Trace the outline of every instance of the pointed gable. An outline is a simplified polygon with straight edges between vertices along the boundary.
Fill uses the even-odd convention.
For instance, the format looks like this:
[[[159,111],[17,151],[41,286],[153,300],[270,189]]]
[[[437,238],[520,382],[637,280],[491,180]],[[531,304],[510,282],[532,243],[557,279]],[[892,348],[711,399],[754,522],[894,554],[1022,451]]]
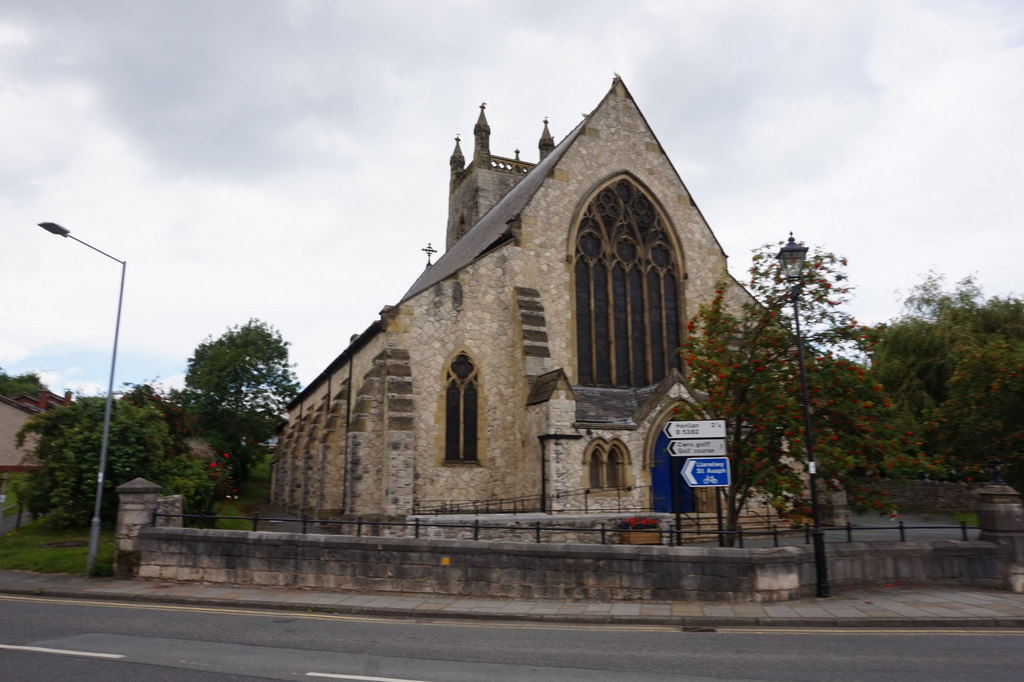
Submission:
[[[675,168],[671,163],[622,79],[616,74],[609,90],[596,107],[556,146],[549,152],[506,194],[456,241],[446,251],[436,262],[421,274],[402,298],[403,302],[457,273],[493,248],[513,238],[510,222],[516,220],[560,162],[581,137],[588,134],[588,123],[614,98],[628,99],[631,104],[637,120],[670,167],[674,180],[682,190],[690,207],[697,213],[720,258],[725,255],[717,239],[706,227],[706,223]],[[551,136],[545,119],[541,145]],[[482,131],[486,121],[482,110],[476,128]],[[488,136],[490,130],[486,125]]]

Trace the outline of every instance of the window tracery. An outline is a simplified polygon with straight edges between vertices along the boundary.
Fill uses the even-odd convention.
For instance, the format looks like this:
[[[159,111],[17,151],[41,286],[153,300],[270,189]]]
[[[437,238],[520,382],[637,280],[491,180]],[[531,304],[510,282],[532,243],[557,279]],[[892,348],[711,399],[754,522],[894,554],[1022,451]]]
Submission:
[[[579,384],[583,385],[637,387],[656,383],[678,364],[677,348],[680,342],[680,307],[678,261],[663,219],[648,196],[631,180],[621,177],[600,190],[584,210],[577,233],[574,260]]]
[[[478,457],[477,450],[478,412],[478,371],[466,353],[460,353],[451,362],[446,373],[445,386],[445,461],[477,462]]]

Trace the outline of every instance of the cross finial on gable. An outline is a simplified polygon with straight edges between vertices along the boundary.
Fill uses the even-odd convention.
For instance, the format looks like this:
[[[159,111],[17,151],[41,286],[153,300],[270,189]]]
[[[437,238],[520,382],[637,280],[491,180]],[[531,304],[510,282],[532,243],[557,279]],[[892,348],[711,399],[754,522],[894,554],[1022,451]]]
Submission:
[[[432,247],[431,243],[428,243],[427,248],[420,249],[427,254],[428,258],[427,266],[432,266],[431,258],[433,254],[437,253],[437,250]]]

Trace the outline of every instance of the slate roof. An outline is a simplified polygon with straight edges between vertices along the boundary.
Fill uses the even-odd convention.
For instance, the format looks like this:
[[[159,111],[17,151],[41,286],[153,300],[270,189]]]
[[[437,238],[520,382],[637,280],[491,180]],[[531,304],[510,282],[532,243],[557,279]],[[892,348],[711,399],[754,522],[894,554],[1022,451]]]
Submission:
[[[576,418],[577,422],[592,423],[634,425],[633,417],[642,401],[638,393],[644,389],[617,388],[574,386],[572,388],[576,401]]]
[[[643,387],[623,388],[571,386],[576,403],[576,421],[583,424],[617,426],[635,426],[646,418],[647,411],[658,404],[674,385],[683,384],[688,392],[692,393],[683,375],[676,369],[672,369],[659,383]]]
[[[563,369],[557,369],[546,373],[537,377],[532,385],[526,403],[528,405],[549,401],[561,382],[568,387],[568,380]]]

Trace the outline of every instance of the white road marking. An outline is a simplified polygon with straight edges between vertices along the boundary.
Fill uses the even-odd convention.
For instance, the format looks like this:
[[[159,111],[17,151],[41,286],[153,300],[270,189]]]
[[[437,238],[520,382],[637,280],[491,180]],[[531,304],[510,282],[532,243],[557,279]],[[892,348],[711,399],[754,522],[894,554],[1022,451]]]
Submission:
[[[364,682],[427,682],[420,680],[414,680],[406,678],[390,678],[340,674],[321,673],[313,672],[307,672],[306,676],[335,679],[354,680]]]
[[[11,645],[0,644],[0,649],[64,655],[110,659],[119,659],[124,658],[124,655],[116,654],[93,652],[69,650],[40,647]]]

